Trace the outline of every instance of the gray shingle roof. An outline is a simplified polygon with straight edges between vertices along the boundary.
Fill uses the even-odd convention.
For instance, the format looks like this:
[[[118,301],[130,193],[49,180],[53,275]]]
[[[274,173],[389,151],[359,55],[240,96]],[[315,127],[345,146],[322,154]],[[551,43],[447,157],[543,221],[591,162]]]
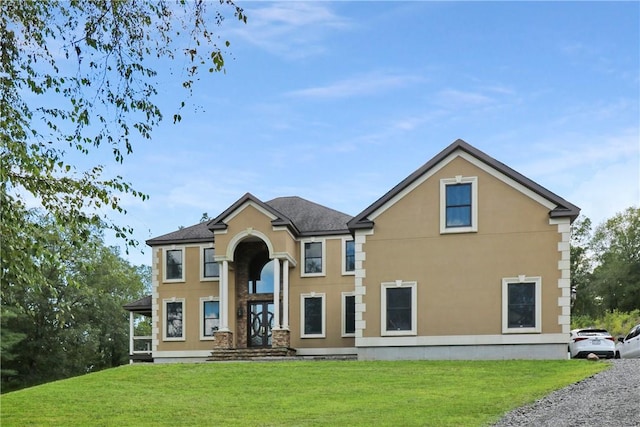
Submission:
[[[213,241],[213,233],[207,226],[207,222],[203,222],[187,227],[150,239],[145,242],[150,246],[163,245],[177,243],[188,243],[211,242]]]
[[[152,299],[151,295],[147,295],[142,298],[138,300],[123,305],[123,308],[128,311],[136,312],[151,315],[152,307]]]
[[[213,230],[226,228],[225,219],[243,204],[250,201],[257,204],[277,218],[271,224],[289,227],[295,235],[302,236],[337,234],[349,234],[347,223],[353,218],[351,216],[296,196],[290,197],[280,197],[267,202],[262,202],[251,194],[247,193],[216,218],[211,221],[197,224],[177,230],[173,232],[150,239],[145,242],[150,246],[184,243],[212,242],[214,239]]]
[[[265,203],[270,207],[283,214],[292,221],[295,226],[303,235],[308,234],[349,233],[347,224],[353,217],[343,213],[296,196],[282,197],[271,200]]]

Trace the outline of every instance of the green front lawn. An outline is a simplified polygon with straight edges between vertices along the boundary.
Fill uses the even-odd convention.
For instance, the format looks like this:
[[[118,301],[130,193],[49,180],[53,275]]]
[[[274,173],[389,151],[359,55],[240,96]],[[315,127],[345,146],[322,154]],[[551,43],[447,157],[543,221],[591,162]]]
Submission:
[[[338,361],[286,362],[246,362],[126,366],[5,394],[0,397],[1,411],[0,423],[3,427],[31,425],[54,426],[188,426],[374,426],[407,426],[422,425],[445,426],[481,426],[497,420],[504,413],[516,407],[535,400],[554,390],[580,380],[610,366],[604,362],[593,363],[583,360],[560,361],[431,361],[373,362]]]

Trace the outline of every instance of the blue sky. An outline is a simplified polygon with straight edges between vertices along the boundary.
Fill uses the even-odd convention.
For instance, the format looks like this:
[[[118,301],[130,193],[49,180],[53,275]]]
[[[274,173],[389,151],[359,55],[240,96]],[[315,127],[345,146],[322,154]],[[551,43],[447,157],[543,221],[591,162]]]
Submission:
[[[183,112],[183,121],[176,126],[168,119],[155,131],[151,141],[141,140],[121,166],[105,161],[107,174],[121,174],[139,190],[151,195],[149,201],[123,200],[129,214],[117,220],[134,227],[140,242],[198,222],[203,211],[214,217],[248,191],[265,202],[275,197],[296,195],[354,216],[459,137],[582,208],[582,213],[597,224],[630,206],[640,205],[640,2],[352,2],[239,2],[248,16],[247,25],[228,19],[222,27],[222,37],[231,41],[225,74],[215,74],[201,81],[189,102],[199,107]],[[166,76],[160,80],[161,102],[167,118],[183,95],[177,79]],[[134,249],[129,258],[133,264],[151,264],[150,250],[142,243],[143,254]]]

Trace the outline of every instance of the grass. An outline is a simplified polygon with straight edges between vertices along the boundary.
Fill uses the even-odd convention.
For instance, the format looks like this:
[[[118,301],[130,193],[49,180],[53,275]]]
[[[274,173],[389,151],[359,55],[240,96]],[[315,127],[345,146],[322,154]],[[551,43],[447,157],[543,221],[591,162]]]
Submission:
[[[554,390],[585,378],[606,368],[609,364],[575,360],[558,361],[421,361],[377,362],[333,361],[176,364],[166,365],[129,365],[5,394],[0,397],[1,426],[156,426],[169,425],[192,426],[216,425],[237,426],[481,426],[497,420],[507,411],[537,399]]]

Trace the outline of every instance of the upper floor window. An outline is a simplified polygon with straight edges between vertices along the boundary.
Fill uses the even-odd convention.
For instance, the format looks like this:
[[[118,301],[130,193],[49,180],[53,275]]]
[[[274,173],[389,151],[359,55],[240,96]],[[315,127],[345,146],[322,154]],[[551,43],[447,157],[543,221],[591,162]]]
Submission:
[[[324,241],[312,241],[303,243],[303,252],[302,257],[304,260],[303,275],[310,276],[317,276],[324,275],[324,254],[325,250],[324,245]]]
[[[395,281],[397,282],[382,283],[381,304],[382,307],[381,320],[382,335],[416,335],[417,331],[417,286],[416,282],[409,282]]]
[[[214,260],[215,252],[214,248],[203,248],[202,259],[202,275],[203,279],[211,279],[219,277],[219,264]]]
[[[355,244],[354,240],[349,240],[343,239],[343,274],[353,274],[355,271]]]
[[[183,249],[167,249],[165,252],[164,275],[164,281],[184,281],[184,272],[183,268],[184,260],[184,253]]]
[[[477,231],[477,177],[467,177],[457,176],[454,178],[444,179],[440,180],[440,229],[441,233],[446,233],[469,232]]]
[[[530,277],[520,276],[513,278],[506,278],[502,280],[503,333],[537,333],[541,332],[541,277]]]

